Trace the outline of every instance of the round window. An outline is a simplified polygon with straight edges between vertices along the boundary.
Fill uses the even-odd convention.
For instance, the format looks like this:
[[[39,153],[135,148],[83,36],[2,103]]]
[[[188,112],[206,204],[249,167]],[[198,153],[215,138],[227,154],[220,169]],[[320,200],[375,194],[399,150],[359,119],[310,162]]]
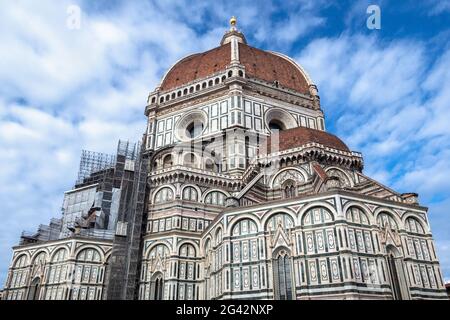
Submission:
[[[203,123],[201,122],[192,121],[187,127],[185,133],[188,138],[192,139],[198,137],[203,131]]]
[[[285,130],[297,127],[297,123],[291,114],[284,110],[276,108],[268,110],[265,117],[266,119],[266,123],[271,132]]]
[[[206,128],[207,118],[206,114],[203,111],[195,110],[183,116],[177,123],[175,129],[175,134],[177,139],[181,141],[188,141],[201,136]]]

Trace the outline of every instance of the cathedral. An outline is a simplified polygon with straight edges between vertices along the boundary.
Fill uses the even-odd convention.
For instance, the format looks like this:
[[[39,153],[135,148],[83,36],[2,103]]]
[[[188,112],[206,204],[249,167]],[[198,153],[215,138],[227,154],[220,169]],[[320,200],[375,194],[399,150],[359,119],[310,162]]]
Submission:
[[[49,226],[41,226],[36,233],[23,233],[19,244],[15,246],[4,291],[5,300],[114,300],[118,299],[159,300],[261,299],[290,300],[333,299],[448,299],[429,224],[427,208],[419,204],[417,193],[399,193],[365,175],[363,154],[351,150],[339,137],[327,132],[317,87],[304,69],[292,59],[280,53],[250,47],[233,17],[218,47],[208,51],[187,56],[173,65],[148,97],[144,113],[148,120],[142,141],[134,145],[120,141],[116,155],[83,152],[79,176],[74,188],[65,193],[62,218],[52,220]]]

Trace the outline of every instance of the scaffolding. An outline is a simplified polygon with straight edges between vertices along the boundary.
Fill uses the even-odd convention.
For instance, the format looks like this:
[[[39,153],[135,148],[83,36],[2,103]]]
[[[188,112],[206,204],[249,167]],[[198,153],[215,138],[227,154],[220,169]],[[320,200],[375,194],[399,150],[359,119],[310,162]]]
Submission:
[[[116,160],[116,156],[108,154],[90,151],[86,150],[82,150],[82,154],[81,156],[79,170],[77,179],[76,184],[81,184],[86,178],[90,177],[93,173],[98,172],[104,171],[114,167]]]
[[[20,245],[32,243],[37,243],[59,239],[59,235],[61,230],[62,224],[62,219],[51,218],[49,225],[40,224],[37,231],[35,232],[23,231],[21,235]]]
[[[129,141],[125,141],[119,140],[117,151],[117,155],[120,155],[125,156],[126,159],[129,160],[135,161],[137,158],[139,154],[140,148],[140,144],[138,143],[130,143]]]

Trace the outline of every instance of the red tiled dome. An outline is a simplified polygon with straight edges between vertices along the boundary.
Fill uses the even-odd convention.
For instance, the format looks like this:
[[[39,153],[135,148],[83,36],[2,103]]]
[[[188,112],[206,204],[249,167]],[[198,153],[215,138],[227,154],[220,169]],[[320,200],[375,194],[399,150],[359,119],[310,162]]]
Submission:
[[[321,144],[325,146],[343,151],[350,152],[350,150],[347,146],[341,139],[334,135],[327,132],[309,128],[303,127],[291,128],[293,129],[284,130],[279,132],[279,147],[278,151],[281,151],[291,149],[305,145],[309,143],[316,143]],[[271,144],[270,140],[271,138],[269,136],[268,147],[270,148]]]
[[[270,83],[277,81],[281,87],[292,89],[298,92],[308,94],[309,92],[309,83],[307,77],[293,61],[283,55],[265,51],[249,46],[244,43],[239,43],[239,59],[241,64],[245,66],[246,76],[250,78],[254,78],[266,81]],[[198,79],[206,77],[220,71],[224,71],[227,65],[229,65],[231,60],[231,46],[229,42],[218,47],[203,53],[194,54],[186,57],[175,64],[167,73],[163,79],[160,87],[162,91],[170,90]]]

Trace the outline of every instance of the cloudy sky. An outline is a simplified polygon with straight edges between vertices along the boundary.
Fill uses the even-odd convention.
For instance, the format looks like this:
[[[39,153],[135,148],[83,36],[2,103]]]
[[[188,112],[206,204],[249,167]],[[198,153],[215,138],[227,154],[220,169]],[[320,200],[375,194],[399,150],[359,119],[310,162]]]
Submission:
[[[81,149],[113,153],[118,139],[139,140],[145,128],[144,108],[148,93],[153,90],[166,69],[184,55],[216,47],[228,26],[229,17],[236,14],[239,26],[252,46],[281,52],[293,57],[305,68],[318,86],[328,130],[342,137],[353,150],[363,152],[365,159],[365,173],[401,192],[419,192],[421,204],[430,207],[429,215],[445,278],[450,281],[450,55],[450,0],[398,1],[335,1],[310,0],[260,1],[194,1],[42,0],[14,1],[0,0],[0,219],[0,288],[4,283],[11,256],[11,246],[17,243],[22,230],[33,230],[53,217],[59,217],[64,191],[71,188],[76,178]],[[372,3],[381,7],[381,30],[369,30],[366,26],[367,8]],[[68,28],[70,5],[77,5],[81,10],[80,30]]]

